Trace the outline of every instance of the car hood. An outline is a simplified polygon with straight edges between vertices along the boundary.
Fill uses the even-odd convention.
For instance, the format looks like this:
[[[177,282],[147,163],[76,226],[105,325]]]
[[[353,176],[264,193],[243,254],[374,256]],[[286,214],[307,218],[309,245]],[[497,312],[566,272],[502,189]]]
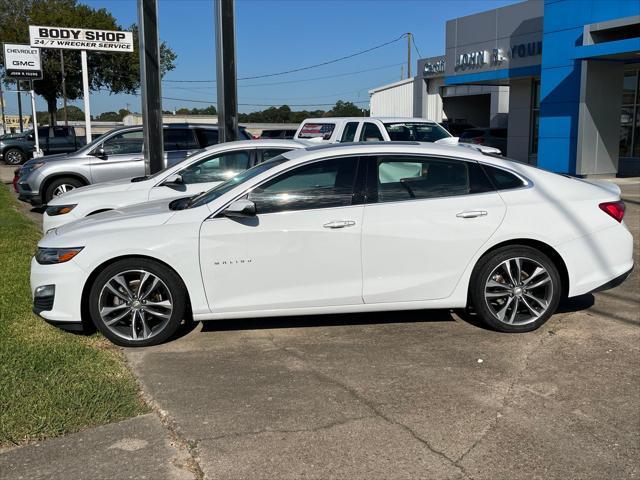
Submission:
[[[88,185],[74,189],[60,196],[53,199],[48,205],[61,205],[71,203],[76,203],[91,196],[121,192],[133,189],[137,190],[146,188],[145,181],[139,182],[131,182],[131,179],[123,179],[113,181]]]
[[[33,158],[24,163],[22,167],[26,167],[36,163],[40,163],[42,162],[46,163],[58,161],[67,159],[70,155],[67,153],[63,153],[61,154],[57,154],[49,155],[41,157]]]
[[[141,228],[160,225],[164,223],[176,213],[169,208],[170,199],[162,199],[156,201],[137,204],[92,215],[69,223],[57,228],[52,232],[54,236],[58,237],[65,236],[72,236],[77,232],[80,238],[88,233],[98,231],[126,230],[130,228]]]

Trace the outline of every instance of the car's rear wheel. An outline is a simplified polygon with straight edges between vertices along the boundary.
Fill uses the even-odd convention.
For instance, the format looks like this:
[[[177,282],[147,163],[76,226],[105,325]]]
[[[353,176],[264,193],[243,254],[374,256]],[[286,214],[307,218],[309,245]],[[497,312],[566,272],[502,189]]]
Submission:
[[[89,308],[94,325],[110,340],[117,345],[130,347],[155,345],[161,343],[173,335],[180,325],[185,313],[187,293],[182,281],[172,270],[153,260],[129,258],[116,262],[103,270],[96,278],[91,288],[89,298]]]
[[[481,259],[475,269],[471,279],[470,292],[471,302],[475,311],[484,322],[495,330],[506,332],[528,332],[536,329],[546,322],[558,307],[562,291],[561,279],[557,268],[551,259],[541,251],[527,246],[506,246],[490,253]]]
[[[64,177],[55,180],[48,185],[45,192],[45,203],[47,203],[54,198],[59,196],[69,191],[80,187],[84,185],[80,180],[74,178],[68,177]]]
[[[19,165],[23,163],[26,159],[26,155],[19,149],[15,148],[11,148],[6,150],[4,154],[4,160],[7,165]]]

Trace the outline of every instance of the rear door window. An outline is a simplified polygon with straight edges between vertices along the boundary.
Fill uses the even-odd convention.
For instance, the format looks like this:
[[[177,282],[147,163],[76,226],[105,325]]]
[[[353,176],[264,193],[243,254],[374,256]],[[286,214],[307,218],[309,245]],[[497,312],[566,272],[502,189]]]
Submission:
[[[305,123],[298,134],[298,138],[304,139],[317,138],[319,137],[325,140],[329,140],[331,137],[335,128],[335,123]]]
[[[206,147],[217,144],[219,140],[219,135],[217,129],[212,129],[196,128],[195,130],[198,141],[201,149]]]
[[[260,149],[256,163],[260,163],[266,161],[267,161],[280,155],[291,150],[287,148],[267,148],[265,149]]]
[[[348,122],[345,126],[340,142],[354,142],[357,129],[359,125],[359,122]]]
[[[519,188],[525,186],[524,181],[515,175],[504,170],[484,164],[483,168],[491,180],[497,190],[503,190]]]
[[[367,186],[367,196],[370,203],[381,203],[414,200],[489,192],[494,190],[486,175],[477,163],[458,160],[416,156],[389,155],[379,157],[375,160],[376,164],[373,175],[369,175]]]
[[[383,141],[384,139],[382,134],[378,126],[374,124],[369,122],[365,122],[360,136],[360,141]]]
[[[175,151],[182,150],[199,149],[200,147],[194,135],[194,131],[192,129],[184,128],[166,128],[163,130],[164,146],[164,151]]]

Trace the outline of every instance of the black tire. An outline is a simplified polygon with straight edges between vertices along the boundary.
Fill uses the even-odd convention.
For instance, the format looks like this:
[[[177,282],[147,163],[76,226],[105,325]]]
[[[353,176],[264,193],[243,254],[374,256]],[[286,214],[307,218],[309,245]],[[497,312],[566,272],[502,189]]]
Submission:
[[[527,246],[516,245],[499,248],[482,257],[474,269],[471,277],[469,294],[471,306],[480,319],[493,330],[509,333],[518,333],[536,330],[548,320],[556,310],[562,295],[562,287],[560,275],[557,268],[551,259],[541,251]],[[508,260],[514,280],[516,268],[515,258],[520,258],[521,270],[520,281],[516,280],[517,286],[508,281],[508,274],[503,267]],[[540,268],[546,271],[535,278],[532,273]],[[491,280],[493,285],[497,281],[501,287],[492,287],[487,283]],[[548,280],[541,286],[535,287],[541,280],[545,280],[548,275]],[[499,298],[487,297],[485,293],[499,295]],[[542,304],[536,303],[533,297],[543,300]],[[504,308],[503,321],[498,317]],[[530,307],[538,311],[534,314]],[[511,318],[515,307],[515,316]],[[547,305],[545,310],[543,304]]]
[[[21,150],[17,148],[9,148],[4,152],[3,156],[4,160],[7,165],[21,165],[27,158],[25,153]]]
[[[179,327],[187,311],[187,291],[180,277],[172,270],[160,263],[149,259],[137,258],[128,258],[113,263],[99,273],[92,285],[89,294],[89,311],[93,322],[98,330],[113,343],[126,347],[140,347],[160,344],[172,336]],[[100,313],[101,301],[104,302],[107,295],[114,297],[107,288],[101,299],[101,295],[107,282],[115,276],[123,274],[125,279],[133,275],[132,271],[141,271],[149,273],[158,278],[162,283],[158,286],[164,291],[159,294],[168,292],[172,308],[168,320],[159,320],[155,317],[147,316],[147,323],[151,334],[145,339],[134,339],[132,333],[132,327],[137,329],[138,333],[142,332],[142,324],[137,316],[136,328],[131,324],[131,317],[127,317],[108,327]],[[127,284],[133,290],[136,286],[135,281]],[[137,298],[144,298],[138,289]],[[157,331],[152,330],[156,321]],[[127,314],[127,307],[123,307],[123,311]],[[118,290],[123,293],[124,289]]]
[[[70,190],[84,186],[83,182],[75,178],[71,177],[62,177],[52,181],[46,188],[44,198],[44,204],[48,203],[53,198],[54,198],[56,190],[66,185],[67,186],[66,191]]]

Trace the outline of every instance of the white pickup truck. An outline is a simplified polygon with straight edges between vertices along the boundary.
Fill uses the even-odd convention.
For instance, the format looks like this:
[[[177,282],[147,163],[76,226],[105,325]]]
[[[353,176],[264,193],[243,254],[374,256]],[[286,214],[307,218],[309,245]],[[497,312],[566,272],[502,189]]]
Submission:
[[[373,141],[409,141],[458,144],[458,137],[454,137],[446,130],[436,122],[421,118],[399,117],[327,117],[323,118],[310,118],[303,121],[298,128],[293,139],[324,143],[335,143]],[[488,153],[501,154],[500,150],[492,147],[459,143],[461,145]]]

